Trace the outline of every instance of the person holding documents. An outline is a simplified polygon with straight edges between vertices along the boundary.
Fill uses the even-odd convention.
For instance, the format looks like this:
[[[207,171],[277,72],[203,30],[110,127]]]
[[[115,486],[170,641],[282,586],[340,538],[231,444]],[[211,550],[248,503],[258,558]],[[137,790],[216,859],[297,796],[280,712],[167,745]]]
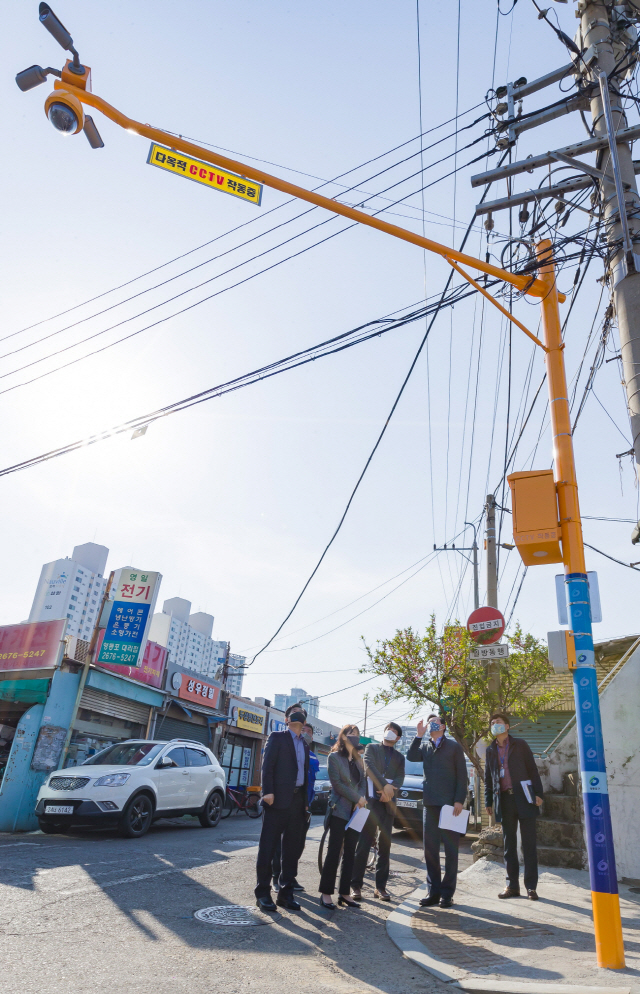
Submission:
[[[517,830],[520,825],[524,865],[524,882],[529,900],[538,900],[537,889],[538,875],[536,829],[536,821],[543,798],[542,782],[530,747],[524,739],[516,738],[509,734],[510,725],[507,716],[501,713],[491,715],[491,732],[494,737],[486,752],[485,781],[485,805],[489,814],[494,814],[496,822],[502,823],[506,874],[506,887],[498,896],[503,899],[520,896],[519,865],[517,846]]]
[[[328,845],[320,882],[320,906],[328,910],[336,910],[333,898],[342,849],[342,863],[339,887],[339,904],[358,909],[361,905],[351,899],[351,882],[354,857],[360,831],[347,825],[358,808],[364,809],[366,818],[366,781],[362,759],[359,750],[360,741],[359,728],[354,725],[344,725],[328,758],[328,774],[332,789],[328,804],[325,823],[329,828]]]
[[[377,831],[379,831],[374,896],[384,901],[390,901],[390,896],[386,890],[389,873],[391,838],[395,810],[394,797],[396,792],[403,784],[405,772],[405,758],[395,747],[402,737],[402,728],[397,724],[391,721],[383,731],[383,744],[371,743],[367,745],[364,754],[364,766],[367,779],[369,816],[360,834],[355,856],[353,877],[351,883],[354,900],[359,901],[370,851]]]
[[[407,758],[410,762],[422,761],[424,774],[423,787],[423,838],[427,876],[428,896],[419,902],[422,907],[438,905],[443,908],[452,907],[457,878],[459,840],[466,830],[467,818],[461,815],[467,792],[467,771],[464,753],[460,745],[453,739],[445,736],[446,725],[443,717],[435,713],[428,716],[427,722],[419,721],[417,728],[417,734],[408,751]],[[440,845],[442,841],[445,852],[445,872],[443,878],[440,863]],[[459,816],[461,820],[458,832],[452,827],[441,827],[443,820],[454,826]]]

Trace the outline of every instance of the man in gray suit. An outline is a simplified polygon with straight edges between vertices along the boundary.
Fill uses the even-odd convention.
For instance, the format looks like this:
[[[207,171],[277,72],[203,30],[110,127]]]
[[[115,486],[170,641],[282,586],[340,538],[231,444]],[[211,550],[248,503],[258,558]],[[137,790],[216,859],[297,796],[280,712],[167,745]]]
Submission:
[[[402,737],[402,728],[397,724],[391,721],[386,727],[383,734],[383,744],[367,744],[364,755],[365,773],[368,779],[368,804],[370,814],[361,832],[356,851],[351,885],[354,900],[359,901],[369,855],[376,831],[379,832],[374,896],[384,901],[391,900],[386,888],[389,875],[391,836],[395,811],[394,797],[396,792],[403,784],[405,772],[405,758],[395,747]]]
[[[459,833],[438,827],[442,805],[452,805],[456,816],[461,812],[466,797],[468,780],[464,753],[460,745],[452,738],[445,736],[446,724],[442,716],[434,713],[428,716],[427,722],[419,721],[416,735],[406,757],[411,762],[422,761],[424,774],[423,787],[423,833],[424,849],[427,872],[428,896],[420,901],[421,906],[432,906],[438,904],[443,908],[451,907],[457,880]],[[445,875],[441,877],[440,852],[441,840],[445,850]],[[429,736],[424,736],[428,728]]]

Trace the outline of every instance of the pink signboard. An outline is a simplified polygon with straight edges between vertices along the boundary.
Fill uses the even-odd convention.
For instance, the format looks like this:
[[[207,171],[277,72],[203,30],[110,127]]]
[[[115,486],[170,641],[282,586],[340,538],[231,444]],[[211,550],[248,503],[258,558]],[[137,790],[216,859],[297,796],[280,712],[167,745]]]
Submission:
[[[54,668],[58,661],[65,624],[64,620],[0,626],[0,671],[50,668]]]
[[[142,665],[137,667],[99,662],[100,668],[161,689],[168,654],[167,649],[153,642],[148,641],[143,656]],[[96,652],[93,658],[98,659],[105,630],[101,630],[97,642]]]

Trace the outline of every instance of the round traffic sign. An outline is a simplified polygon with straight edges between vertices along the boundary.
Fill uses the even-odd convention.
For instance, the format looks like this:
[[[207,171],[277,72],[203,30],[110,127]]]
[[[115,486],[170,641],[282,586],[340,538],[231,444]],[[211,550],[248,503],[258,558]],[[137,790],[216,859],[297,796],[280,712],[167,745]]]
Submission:
[[[489,607],[482,607],[473,611],[467,620],[467,628],[472,638],[479,644],[490,644],[499,641],[505,630],[505,618],[497,608]]]

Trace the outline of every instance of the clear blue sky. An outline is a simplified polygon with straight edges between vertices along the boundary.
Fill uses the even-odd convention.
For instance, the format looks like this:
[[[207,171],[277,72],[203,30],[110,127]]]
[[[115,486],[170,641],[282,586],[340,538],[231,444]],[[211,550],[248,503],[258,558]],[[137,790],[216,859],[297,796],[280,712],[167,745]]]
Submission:
[[[8,466],[236,376],[438,292],[447,276],[443,263],[375,231],[354,229],[237,286],[232,285],[343,226],[335,221],[225,275],[226,270],[329,218],[319,210],[268,234],[306,208],[284,204],[284,196],[266,189],[260,210],[146,166],[148,143],[95,115],[106,148],[92,152],[83,136],[64,138],[55,132],[42,113],[47,85],[23,95],[12,80],[15,72],[33,63],[61,66],[64,53],[38,22],[36,1],[11,5],[5,12],[2,51],[5,134],[2,337],[89,300],[215,238],[220,240],[108,296],[0,343],[0,411],[4,424],[1,466]],[[26,618],[41,565],[92,539],[109,547],[111,568],[130,563],[164,573],[161,598],[181,595],[216,616],[214,634],[249,656],[278,626],[329,538],[425,331],[423,322],[156,423],[138,440],[122,436],[0,480],[3,523],[2,623]],[[414,0],[302,3],[193,0],[188,3],[59,0],[55,8],[93,72],[93,90],[137,119],[276,165],[264,167],[309,187],[358,166],[420,134],[416,8]],[[247,694],[271,696],[297,685],[322,696],[357,682],[364,657],[360,635],[370,643],[408,625],[423,627],[430,613],[467,617],[472,595],[469,572],[459,585],[461,557],[442,555],[395,592],[350,622],[408,575],[366,594],[459,533],[465,520],[475,520],[502,473],[507,403],[507,358],[503,320],[472,299],[440,317],[338,540],[291,622],[279,648],[313,640],[300,648],[263,654],[245,684]],[[527,0],[496,25],[495,0],[462,0],[459,39],[457,4],[421,1],[423,130],[481,103],[460,125],[483,114],[486,89],[523,75],[531,79],[568,61],[567,54]],[[638,493],[628,459],[620,476],[615,454],[628,448],[629,431],[617,362],[599,372],[595,391],[616,425],[592,396],[580,423],[575,442],[584,514],[635,518]],[[468,181],[481,163],[388,210],[391,220],[421,230],[435,238],[458,242],[478,200]],[[597,639],[635,632],[638,577],[593,553],[587,565],[599,572],[605,614]],[[514,616],[540,637],[556,625],[552,567],[529,571]],[[596,263],[574,310],[566,353],[571,377],[582,357],[600,295]],[[342,182],[360,184],[344,198],[354,203],[419,169],[416,142],[382,160],[382,167],[414,155],[385,178],[369,179],[380,164],[362,168]],[[515,468],[536,467],[550,466],[550,445],[541,402],[523,438]],[[584,137],[576,114],[522,137],[518,157]],[[585,522],[586,540],[627,562],[635,557],[627,524]],[[514,332],[512,347],[511,425],[525,394],[531,344]],[[194,309],[28,385],[17,386],[214,293],[219,294]],[[325,718],[361,716],[363,692],[374,683],[326,698]],[[485,128],[484,122],[458,135],[459,166],[488,149],[486,141],[462,151]],[[504,560],[499,602],[508,605],[518,564],[515,551]],[[456,149],[450,139],[424,152],[425,166]],[[551,5],[569,34],[576,30],[572,6]],[[555,87],[527,101],[525,112],[559,97]],[[524,302],[517,311],[535,331],[538,310]],[[485,253],[482,227],[475,227],[468,250]],[[405,196],[421,185],[416,177],[386,195]],[[532,390],[542,378],[542,356],[534,356]],[[453,133],[450,125],[424,138],[425,145]],[[213,281],[170,304],[168,298],[207,280]],[[450,160],[424,174],[435,180],[452,166]],[[125,320],[93,340],[53,355]],[[507,231],[507,215],[497,217],[496,231]],[[573,269],[560,283],[571,287]]]

